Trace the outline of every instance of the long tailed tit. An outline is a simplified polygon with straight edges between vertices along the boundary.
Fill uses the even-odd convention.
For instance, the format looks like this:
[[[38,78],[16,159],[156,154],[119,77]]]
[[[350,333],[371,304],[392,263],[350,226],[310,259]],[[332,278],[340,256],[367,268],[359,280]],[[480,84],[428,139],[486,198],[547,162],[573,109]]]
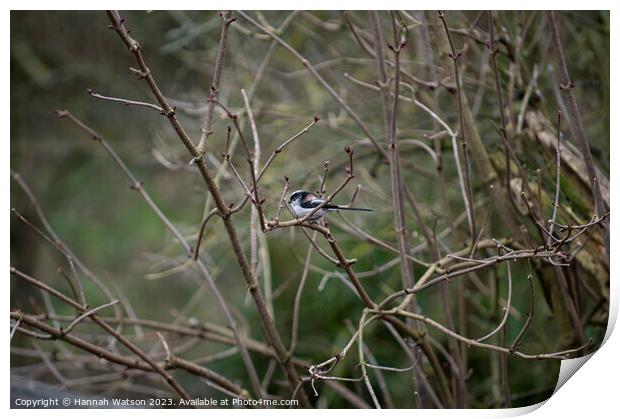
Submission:
[[[311,212],[320,205],[326,201],[309,192],[301,190],[291,193],[289,200],[289,204],[297,218],[302,218]],[[343,207],[331,204],[326,204],[313,214],[310,219],[311,222],[315,222],[330,212],[339,210],[358,211],[374,211],[371,209],[361,208]]]

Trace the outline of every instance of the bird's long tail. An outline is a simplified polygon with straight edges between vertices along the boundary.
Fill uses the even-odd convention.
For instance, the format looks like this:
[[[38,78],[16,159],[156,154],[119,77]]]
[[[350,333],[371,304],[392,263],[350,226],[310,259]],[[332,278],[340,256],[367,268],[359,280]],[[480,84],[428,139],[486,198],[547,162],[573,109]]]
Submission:
[[[375,210],[366,208],[344,207],[338,206],[334,206],[332,207],[327,208],[329,209],[336,210],[341,210],[358,211],[362,211],[371,212]]]

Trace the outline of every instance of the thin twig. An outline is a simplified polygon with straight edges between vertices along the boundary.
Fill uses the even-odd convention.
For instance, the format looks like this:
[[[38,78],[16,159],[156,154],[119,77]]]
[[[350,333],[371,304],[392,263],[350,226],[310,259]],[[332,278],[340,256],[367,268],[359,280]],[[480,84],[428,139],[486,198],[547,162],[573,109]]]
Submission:
[[[520,346],[521,341],[528,329],[533,319],[535,307],[535,295],[534,286],[533,282],[532,275],[528,275],[528,280],[530,291],[530,308],[527,314],[527,318],[525,323],[519,333],[518,333],[511,346],[511,350],[517,350]]]
[[[95,98],[105,100],[122,103],[128,106],[132,106],[145,107],[156,110],[163,115],[164,111],[160,106],[154,104],[143,102],[126,99],[106,96],[100,94],[96,92],[91,89],[87,89],[87,93],[91,96]]]
[[[492,331],[486,335],[480,338],[476,339],[477,342],[482,342],[488,339],[494,335],[502,329],[507,322],[510,311],[512,295],[512,278],[510,266],[510,262],[508,260],[506,263],[507,270],[508,292],[507,290],[508,295],[506,299],[506,305],[504,308],[504,312],[503,317],[499,325]]]
[[[557,213],[559,205],[559,198],[561,186],[560,178],[561,174],[561,153],[560,149],[561,127],[561,113],[562,112],[558,111],[557,128],[557,136],[556,159],[556,185],[554,199],[552,206],[553,206],[552,215],[549,227],[549,237],[547,243],[548,246],[550,246],[553,235]]]
[[[209,100],[207,105],[207,109],[204,122],[202,126],[202,132],[199,143],[197,147],[200,157],[204,154],[207,139],[212,132],[213,117],[214,111],[214,104],[213,100],[218,98],[220,89],[220,85],[226,53],[228,38],[229,27],[236,19],[230,11],[223,11],[219,13],[221,20],[221,31],[213,78],[209,90]]]
[[[362,376],[367,389],[370,395],[374,405],[378,409],[382,409],[368,377],[366,367],[366,363],[364,359],[364,351],[363,332],[365,324],[365,319],[368,312],[365,309],[360,320],[358,330],[358,350],[359,364],[361,368],[362,372]]]
[[[291,335],[291,341],[289,351],[289,353],[294,354],[297,346],[299,327],[299,315],[303,290],[309,273],[309,266],[312,254],[313,247],[309,246],[301,277],[294,301],[292,322]],[[313,232],[312,241],[316,238],[317,231]]]
[[[61,331],[65,334],[70,333],[77,324],[85,318],[106,308],[117,304],[120,300],[115,300],[107,303],[85,312],[79,316],[65,328],[61,328]]]
[[[257,181],[261,181],[260,180],[276,156],[281,153],[284,149],[294,141],[299,138],[305,134],[315,125],[320,121],[320,117],[315,116],[310,124],[276,147],[265,163],[265,164],[257,176]]]

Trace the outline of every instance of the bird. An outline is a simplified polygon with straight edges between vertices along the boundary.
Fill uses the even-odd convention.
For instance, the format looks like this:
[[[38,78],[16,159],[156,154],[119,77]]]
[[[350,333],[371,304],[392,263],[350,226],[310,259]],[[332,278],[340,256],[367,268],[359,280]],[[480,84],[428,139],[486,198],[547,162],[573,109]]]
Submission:
[[[297,190],[290,195],[289,200],[289,204],[296,217],[302,218],[309,214],[317,207],[325,202],[325,200],[310,192],[302,190]],[[311,222],[316,222],[330,212],[342,210],[353,211],[364,211],[369,212],[373,209],[346,207],[330,204],[326,204],[322,207],[311,216],[309,220]]]

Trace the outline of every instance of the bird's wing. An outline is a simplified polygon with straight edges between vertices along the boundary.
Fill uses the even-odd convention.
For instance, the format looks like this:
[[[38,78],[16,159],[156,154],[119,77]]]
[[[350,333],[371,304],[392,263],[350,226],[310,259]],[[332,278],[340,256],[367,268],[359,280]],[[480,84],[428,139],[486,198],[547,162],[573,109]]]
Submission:
[[[315,196],[314,197],[313,199],[307,199],[300,203],[300,206],[303,208],[310,209],[315,208],[320,205],[325,201]]]
[[[319,199],[317,196],[311,193],[306,193],[306,194],[303,199],[304,202],[311,202],[311,201]]]

